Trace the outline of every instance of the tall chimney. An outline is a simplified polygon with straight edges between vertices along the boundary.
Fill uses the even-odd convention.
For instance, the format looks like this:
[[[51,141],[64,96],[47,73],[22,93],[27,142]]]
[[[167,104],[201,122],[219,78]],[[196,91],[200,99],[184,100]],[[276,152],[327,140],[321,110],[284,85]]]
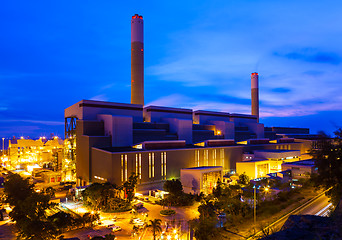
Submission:
[[[258,80],[258,74],[259,73],[255,72],[251,74],[251,114],[256,116],[257,118],[257,122],[259,122],[259,97]]]
[[[143,30],[143,17],[137,14],[132,16],[131,25],[131,104],[139,104],[144,105],[144,53]]]

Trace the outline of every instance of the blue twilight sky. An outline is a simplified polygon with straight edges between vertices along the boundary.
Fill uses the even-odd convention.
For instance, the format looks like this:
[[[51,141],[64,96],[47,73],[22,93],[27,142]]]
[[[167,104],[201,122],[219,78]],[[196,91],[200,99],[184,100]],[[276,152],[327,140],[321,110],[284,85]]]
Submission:
[[[130,103],[130,17],[139,12],[144,18],[145,62],[145,104],[231,112],[236,113],[250,113],[250,73],[257,71],[260,76],[260,107],[261,121],[267,126],[309,127],[312,133],[323,130],[329,133],[342,126],[342,13],[342,1],[300,0],[281,0],[167,1],[115,1],[111,0],[93,1],[80,0],[64,1],[1,1],[0,8],[0,79],[1,83],[0,106],[0,137],[23,136],[38,137],[52,133],[64,137],[64,109],[82,99],[89,99]]]

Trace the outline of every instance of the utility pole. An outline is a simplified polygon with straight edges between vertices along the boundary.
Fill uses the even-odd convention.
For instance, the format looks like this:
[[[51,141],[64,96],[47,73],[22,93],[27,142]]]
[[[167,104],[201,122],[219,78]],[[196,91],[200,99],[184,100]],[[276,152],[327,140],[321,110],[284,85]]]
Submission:
[[[253,189],[254,187],[254,226],[256,226],[256,186],[254,185]]]

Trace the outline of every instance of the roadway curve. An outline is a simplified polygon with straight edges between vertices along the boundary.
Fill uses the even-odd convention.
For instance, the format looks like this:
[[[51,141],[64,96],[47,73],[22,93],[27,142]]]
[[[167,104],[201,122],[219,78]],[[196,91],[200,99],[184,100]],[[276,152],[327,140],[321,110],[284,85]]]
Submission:
[[[325,197],[325,192],[324,192],[320,194],[315,198],[307,202],[295,209],[271,224],[267,227],[265,228],[270,228],[276,230],[280,230],[290,215],[311,215],[324,216],[328,216],[330,212],[332,207],[333,207],[331,203],[329,203],[329,199],[326,195]],[[249,239],[253,239],[258,236],[262,234],[262,231],[258,231],[255,235],[248,238]]]

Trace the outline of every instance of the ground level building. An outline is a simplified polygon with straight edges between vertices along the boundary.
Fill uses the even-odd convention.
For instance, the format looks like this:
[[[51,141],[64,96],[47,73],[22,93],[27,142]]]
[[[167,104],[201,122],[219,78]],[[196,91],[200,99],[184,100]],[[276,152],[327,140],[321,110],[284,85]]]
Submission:
[[[126,181],[132,172],[139,174],[139,183],[138,190],[145,191],[156,189],[161,189],[165,180],[181,177],[181,169],[201,167],[222,167],[223,174],[237,171],[238,163],[242,162],[246,153],[252,153],[262,155],[262,151],[268,151],[275,155],[279,154],[276,150],[295,152],[297,157],[308,152],[312,141],[280,138],[271,128],[264,128],[263,124],[257,122],[256,117],[252,115],[235,114],[205,111],[194,111],[190,109],[185,109],[150,106],[145,107],[135,104],[128,104],[83,100],[65,109],[65,119],[76,123],[72,128],[67,130],[73,133],[68,135],[75,138],[76,154],[76,173],[79,187],[94,182],[104,182],[108,181],[120,185]],[[271,164],[264,168],[273,168]],[[241,145],[236,142],[243,142]]]

